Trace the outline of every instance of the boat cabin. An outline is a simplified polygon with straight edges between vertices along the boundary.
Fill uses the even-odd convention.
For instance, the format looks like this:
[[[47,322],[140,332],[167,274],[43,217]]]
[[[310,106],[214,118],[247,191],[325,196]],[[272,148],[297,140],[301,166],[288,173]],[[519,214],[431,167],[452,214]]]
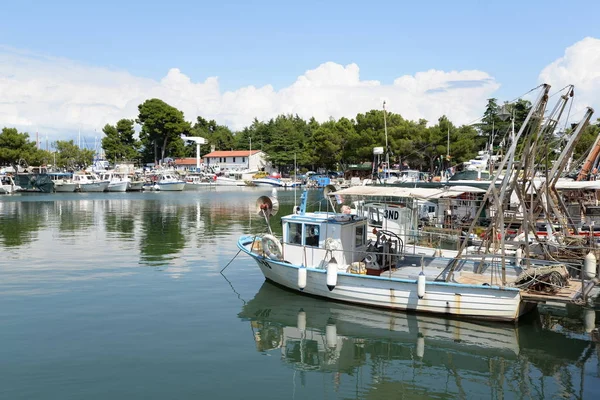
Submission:
[[[323,261],[333,256],[340,265],[349,265],[354,262],[364,260],[367,244],[367,219],[356,215],[321,212],[292,214],[282,218],[283,230],[283,254],[284,260],[302,260],[302,264],[308,267],[319,267]]]

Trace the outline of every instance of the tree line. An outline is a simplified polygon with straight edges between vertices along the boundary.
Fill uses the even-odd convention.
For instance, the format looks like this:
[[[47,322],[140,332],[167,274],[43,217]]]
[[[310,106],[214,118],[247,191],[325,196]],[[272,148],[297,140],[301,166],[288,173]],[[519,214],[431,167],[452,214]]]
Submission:
[[[138,106],[138,116],[134,119],[123,119],[103,127],[102,147],[109,162],[134,161],[140,164],[154,163],[166,158],[195,157],[196,145],[183,141],[182,136],[202,136],[208,143],[201,146],[202,156],[213,150],[247,150],[251,148],[264,151],[272,164],[282,172],[291,171],[295,165],[308,169],[346,169],[348,165],[373,161],[373,147],[385,147],[387,130],[387,153],[392,164],[408,163],[412,168],[433,172],[440,167],[456,165],[473,158],[479,150],[486,148],[500,153],[506,145],[514,120],[514,130],[519,130],[531,107],[531,103],[525,100],[499,105],[496,98],[488,99],[483,117],[475,123],[458,126],[442,115],[434,125],[423,119],[412,121],[385,110],[371,110],[350,119],[344,117],[320,123],[313,118],[306,120],[296,115],[280,115],[267,121],[260,121],[255,118],[249,126],[235,132],[226,126],[199,116],[193,123],[185,120],[183,112],[159,99],[149,99]],[[54,153],[38,149],[27,133],[20,133],[14,128],[4,128],[0,136],[0,165],[14,164],[24,160],[30,165],[53,164],[61,168],[82,168],[91,164],[94,156],[93,151],[79,148],[72,141],[57,141],[53,143]],[[587,151],[600,131],[600,120],[587,128],[576,149],[576,157]],[[553,137],[550,149],[560,149],[560,137]],[[140,128],[136,136],[136,123]]]

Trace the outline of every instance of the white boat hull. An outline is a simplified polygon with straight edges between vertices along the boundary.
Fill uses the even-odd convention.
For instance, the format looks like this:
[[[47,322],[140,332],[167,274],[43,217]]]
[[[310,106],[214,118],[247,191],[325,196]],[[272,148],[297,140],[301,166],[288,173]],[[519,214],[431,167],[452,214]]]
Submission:
[[[84,183],[80,183],[79,186],[79,190],[82,192],[103,192],[107,190],[109,183],[107,180],[106,182]]]
[[[138,181],[136,182],[128,182],[127,189],[127,191],[140,191],[143,189],[144,181]]]
[[[0,185],[0,194],[10,194],[17,190],[15,188],[13,185]]]
[[[77,188],[78,185],[75,183],[63,182],[57,183],[55,180],[54,191],[57,192],[74,192]]]
[[[158,186],[158,190],[163,191],[183,191],[186,184],[185,182],[176,182],[162,183],[160,182],[156,184]]]
[[[215,185],[218,186],[246,186],[246,183],[243,181],[230,178],[222,177],[218,177],[215,181]]]
[[[110,182],[108,186],[107,191],[112,192],[124,192],[126,191],[128,186],[128,182],[126,181],[121,181],[117,182]]]
[[[336,284],[333,290],[328,290],[326,269],[307,268],[306,287],[300,292],[334,300],[363,305],[407,311],[423,312],[486,320],[505,321],[515,321],[528,310],[521,300],[520,290],[512,288],[502,288],[494,286],[475,285],[427,281],[425,294],[421,300],[417,294],[417,280],[392,278],[381,276],[361,275],[338,271]],[[255,259],[265,278],[288,288],[298,290],[298,270],[300,266],[272,260],[249,251],[253,237],[242,237],[238,243],[239,248]]]
[[[260,179],[255,179],[251,181],[255,186],[266,187],[284,187],[283,182],[279,181],[281,180],[271,179],[262,178]]]
[[[184,188],[184,190],[191,190],[189,191],[195,190],[199,190],[204,188],[215,187],[215,183],[211,182],[200,182],[194,183],[186,182],[186,184]]]

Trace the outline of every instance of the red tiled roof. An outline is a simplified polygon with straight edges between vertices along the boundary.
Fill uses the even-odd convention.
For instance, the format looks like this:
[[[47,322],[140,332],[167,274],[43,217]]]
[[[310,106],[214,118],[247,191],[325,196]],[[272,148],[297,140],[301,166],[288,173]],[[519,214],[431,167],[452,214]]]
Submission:
[[[196,165],[196,158],[194,157],[192,158],[179,158],[174,160],[175,165]],[[205,162],[204,161],[201,157],[200,162],[201,163]]]
[[[234,151],[215,151],[208,154],[204,155],[205,158],[226,157],[248,157],[250,153],[253,155],[261,151],[259,150],[252,150],[251,152],[248,150],[236,150]]]

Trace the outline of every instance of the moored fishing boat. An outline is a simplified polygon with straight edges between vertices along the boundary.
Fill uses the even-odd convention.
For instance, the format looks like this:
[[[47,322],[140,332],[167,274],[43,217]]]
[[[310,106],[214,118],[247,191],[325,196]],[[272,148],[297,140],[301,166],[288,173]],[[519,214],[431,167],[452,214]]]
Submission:
[[[73,180],[73,174],[69,172],[51,172],[50,175],[54,183],[54,192],[73,192],[77,189],[78,185]]]
[[[29,192],[35,192],[52,193],[54,190],[54,183],[52,180],[45,167],[28,167],[25,172],[18,172],[13,178],[18,187],[18,191]]]
[[[103,192],[107,190],[110,182],[107,180],[102,180],[94,173],[86,173],[84,170],[79,172],[73,175],[73,180],[78,186],[78,190],[81,192]]]
[[[283,231],[282,243],[271,234],[259,236],[242,236],[238,242],[238,247],[256,261],[266,279],[291,289],[298,289],[305,293],[344,302],[392,309],[434,313],[473,318],[503,321],[515,321],[531,307],[521,301],[521,290],[498,281],[499,264],[490,259],[485,266],[479,260],[461,259],[456,266],[455,259],[404,254],[404,242],[395,234],[382,230],[378,232],[377,241],[367,241],[368,219],[355,215],[332,212],[306,212],[306,193],[303,193],[299,212],[282,217]],[[271,200],[263,196],[259,200],[259,212],[266,217],[274,213]],[[513,263],[504,271],[509,280],[516,281],[523,271],[517,263]]]
[[[107,189],[108,192],[125,192],[129,185],[129,180],[128,176],[124,173],[113,171],[100,172],[99,176],[101,180],[108,180],[109,182]]]
[[[269,177],[260,178],[254,179],[250,182],[255,186],[274,187],[283,187],[283,188],[300,186],[300,182],[285,181],[279,178]]]
[[[183,191],[185,186],[186,186],[186,182],[180,179],[173,174],[165,172],[160,174],[155,184],[158,190],[163,191]]]

